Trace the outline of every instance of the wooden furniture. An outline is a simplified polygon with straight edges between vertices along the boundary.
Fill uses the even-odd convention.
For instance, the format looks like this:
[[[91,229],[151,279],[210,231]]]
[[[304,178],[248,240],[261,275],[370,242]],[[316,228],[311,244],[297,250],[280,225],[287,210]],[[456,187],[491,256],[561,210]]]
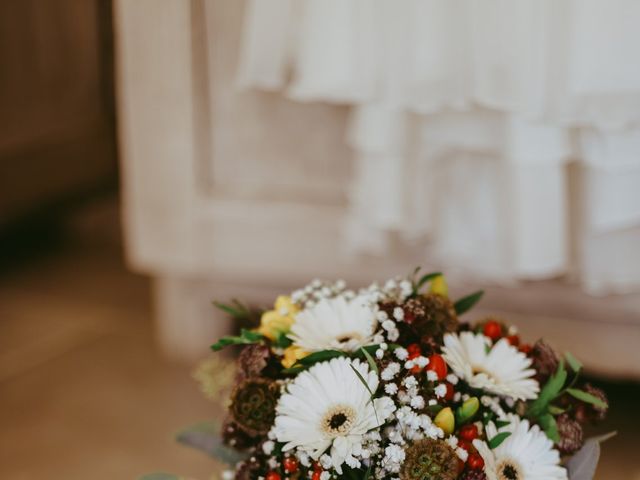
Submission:
[[[123,200],[129,263],[137,270],[154,276],[159,341],[165,350],[177,358],[201,357],[209,340],[227,331],[230,326],[211,308],[211,300],[239,297],[266,305],[278,292],[287,291],[316,277],[341,278],[359,284],[411,271],[418,264],[429,267],[419,252],[396,249],[386,257],[355,257],[345,254],[341,236],[346,214],[345,200],[352,161],[342,137],[346,111],[338,106],[293,103],[273,93],[239,92],[234,82],[243,2],[180,0],[158,3],[153,0],[115,1],[118,54],[118,98],[123,177]],[[637,297],[612,300],[589,298],[567,283],[558,281],[517,288],[493,288],[485,307],[507,316],[515,311],[525,333],[559,338],[558,345],[585,359],[588,366],[608,374],[640,375],[640,366],[630,360],[627,345],[640,341],[640,302]],[[453,276],[452,285],[458,286],[456,293],[471,289]],[[598,350],[598,361],[590,354]]]

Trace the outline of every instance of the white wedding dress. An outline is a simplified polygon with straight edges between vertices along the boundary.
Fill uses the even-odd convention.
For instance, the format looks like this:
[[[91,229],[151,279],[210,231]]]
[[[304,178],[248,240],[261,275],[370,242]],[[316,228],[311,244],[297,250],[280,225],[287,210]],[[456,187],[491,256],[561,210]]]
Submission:
[[[247,3],[238,78],[241,87],[281,91],[290,98],[302,102],[324,102],[349,105],[353,109],[345,138],[355,151],[355,174],[350,190],[345,242],[352,251],[384,254],[392,237],[410,244],[420,243],[449,270],[464,269],[498,281],[545,278],[565,274],[578,278],[591,293],[626,292],[640,287],[640,2],[633,0],[252,0]]]

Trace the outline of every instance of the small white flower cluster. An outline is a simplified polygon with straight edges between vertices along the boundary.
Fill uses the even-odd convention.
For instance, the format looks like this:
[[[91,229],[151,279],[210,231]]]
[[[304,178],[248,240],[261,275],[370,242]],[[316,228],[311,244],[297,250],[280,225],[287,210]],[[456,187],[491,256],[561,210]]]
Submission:
[[[480,402],[483,406],[487,407],[496,415],[498,419],[506,419],[507,415],[503,408],[501,407],[500,402],[500,398],[494,396],[484,395],[480,397]],[[468,395],[464,395],[462,399],[467,400],[464,397],[468,397]]]
[[[404,278],[398,277],[387,281],[381,287],[378,283],[374,283],[359,292],[360,295],[370,296],[374,302],[392,302],[403,303],[412,294],[413,290],[411,282]]]
[[[338,280],[334,282],[327,282],[315,279],[306,286],[291,293],[291,298],[293,302],[303,308],[307,308],[316,304],[319,300],[324,299],[334,298],[338,296],[343,296],[348,299],[354,298],[356,293],[351,290],[346,290],[346,282],[343,280]]]

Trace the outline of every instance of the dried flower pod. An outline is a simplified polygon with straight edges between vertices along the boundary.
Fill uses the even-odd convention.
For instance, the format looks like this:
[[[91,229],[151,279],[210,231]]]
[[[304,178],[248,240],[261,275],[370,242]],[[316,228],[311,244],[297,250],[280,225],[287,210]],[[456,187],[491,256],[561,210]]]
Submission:
[[[279,394],[279,390],[274,382],[263,378],[256,377],[247,379],[243,381],[237,386],[232,395],[231,402],[230,411],[236,424],[246,433],[251,436],[263,435],[267,433],[273,424],[275,416],[275,408]]]
[[[237,450],[245,450],[256,445],[257,441],[255,438],[249,435],[235,423],[233,419],[227,417],[222,427],[222,436],[224,444],[229,446]]]
[[[459,478],[459,480],[487,480],[487,477],[483,470],[469,470],[465,472]]]
[[[259,376],[267,366],[270,355],[271,355],[269,347],[263,344],[252,344],[243,348],[238,358],[239,371],[241,378]]]
[[[533,367],[536,371],[535,378],[542,386],[550,376],[557,371],[559,361],[556,352],[552,347],[542,340],[538,340],[535,344],[530,355],[533,360]]]
[[[556,420],[560,440],[557,444],[557,447],[560,452],[564,454],[572,454],[578,451],[583,446],[583,431],[580,423],[572,419],[565,413],[557,417]]]
[[[458,327],[458,320],[453,303],[448,298],[438,294],[432,293],[416,298],[420,303],[420,309],[424,310],[424,314],[416,317],[413,323],[414,327],[422,337],[426,336],[439,339],[446,333],[456,331]]]
[[[263,468],[254,456],[240,463],[236,470],[235,480],[255,480],[261,475],[260,473]]]
[[[406,450],[406,457],[401,470],[400,475],[400,480],[455,480],[458,475],[458,458],[453,450],[444,441],[428,439],[424,439],[416,442]]]
[[[608,411],[608,407],[609,404],[608,399],[604,391],[599,388],[594,386],[589,383],[587,383],[581,388],[586,392],[602,400],[608,406],[603,408],[581,402],[578,402],[575,408],[575,419],[584,424],[588,421],[597,422],[605,419]]]

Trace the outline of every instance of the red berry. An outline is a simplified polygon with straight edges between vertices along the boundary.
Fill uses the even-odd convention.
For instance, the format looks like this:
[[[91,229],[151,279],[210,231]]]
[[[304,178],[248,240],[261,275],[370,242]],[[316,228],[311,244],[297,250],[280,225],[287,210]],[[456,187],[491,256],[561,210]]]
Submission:
[[[463,426],[460,430],[459,435],[460,438],[469,442],[473,441],[474,439],[478,438],[478,427],[474,424],[468,424]]]
[[[322,472],[323,469],[318,461],[314,461],[313,464],[313,470],[316,471]]]
[[[470,454],[467,460],[467,464],[471,469],[475,470],[479,470],[483,468],[484,466],[484,461],[481,456],[477,453],[474,453]]]
[[[421,372],[422,369],[421,369],[419,365],[414,365],[410,370],[411,373],[415,375]]]
[[[271,471],[267,473],[265,477],[265,480],[281,480],[281,478],[280,474],[274,471]]]
[[[506,337],[509,343],[513,346],[518,347],[519,343],[520,343],[520,339],[518,335],[510,335]]]
[[[298,469],[298,463],[296,459],[292,457],[286,457],[283,461],[283,466],[285,471],[289,473],[293,473],[297,471]]]
[[[447,375],[447,367],[446,363],[441,355],[437,354],[434,354],[429,357],[429,363],[426,370],[433,371],[437,374],[439,380],[443,380]]]
[[[490,338],[494,341],[498,339],[502,336],[502,327],[498,322],[494,321],[488,321],[484,326],[483,331],[484,335]]]
[[[410,324],[415,320],[415,315],[411,312],[409,312],[405,311],[404,316],[404,322]]]
[[[408,355],[408,359],[413,359],[418,357],[421,355],[421,351],[420,346],[416,343],[412,344],[411,344],[407,347]]]
[[[454,391],[453,384],[452,386],[449,382],[445,383],[447,390],[445,395],[444,398],[445,401],[449,401],[453,400],[454,394],[455,393]]]
[[[532,350],[532,346],[527,344],[526,344],[519,346],[519,351],[525,354],[525,355],[529,355],[530,354]]]
[[[459,439],[457,446],[458,447],[463,449],[468,452],[472,450],[473,448],[470,442],[467,441],[462,439]]]
[[[323,470],[314,470],[313,474],[312,475],[312,480],[320,480],[321,475],[322,471]]]

